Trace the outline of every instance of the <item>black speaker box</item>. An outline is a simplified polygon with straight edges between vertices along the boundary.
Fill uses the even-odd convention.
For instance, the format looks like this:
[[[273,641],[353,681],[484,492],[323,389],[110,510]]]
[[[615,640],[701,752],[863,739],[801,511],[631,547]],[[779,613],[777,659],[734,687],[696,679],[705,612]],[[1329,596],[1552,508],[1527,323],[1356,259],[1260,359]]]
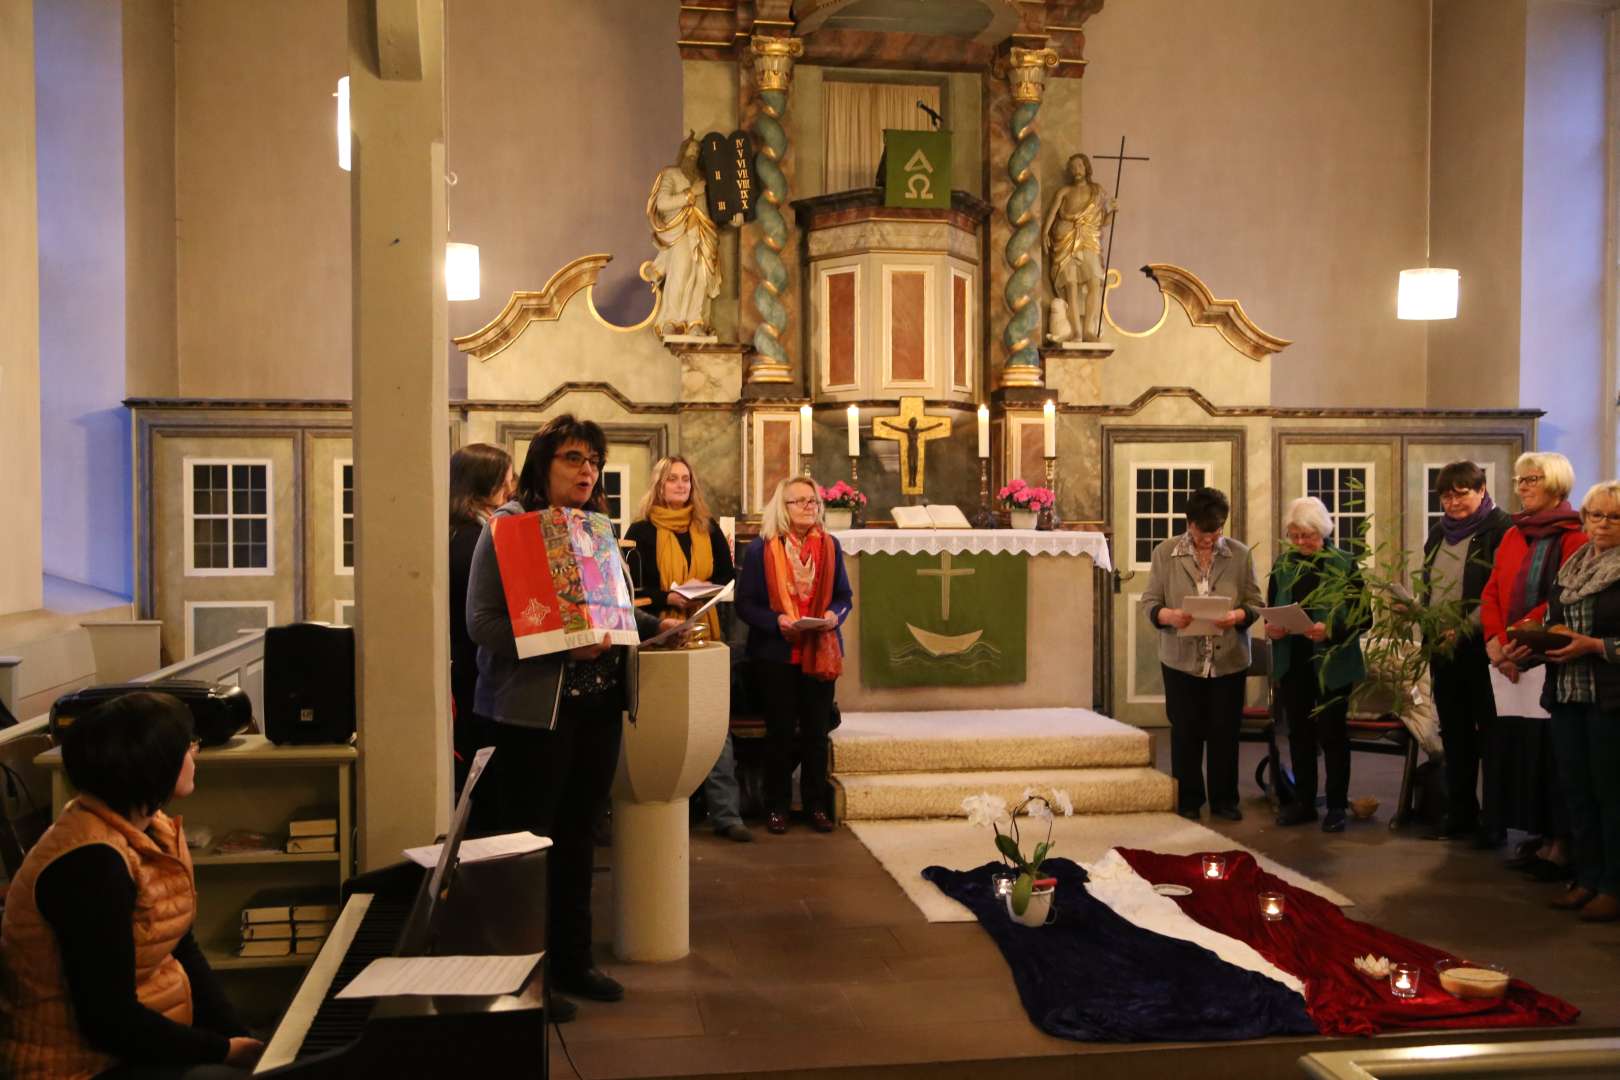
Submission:
[[[252,705],[248,695],[241,687],[196,680],[167,679],[143,683],[112,684],[81,689],[64,695],[52,704],[47,727],[57,740],[79,718],[105,702],[129,693],[142,691],[168,694],[178,699],[189,708],[193,720],[194,734],[204,747],[221,745],[252,723]]]
[[[264,645],[264,730],[267,738],[277,744],[346,743],[356,731],[355,641],[353,628],[300,623],[266,629]]]

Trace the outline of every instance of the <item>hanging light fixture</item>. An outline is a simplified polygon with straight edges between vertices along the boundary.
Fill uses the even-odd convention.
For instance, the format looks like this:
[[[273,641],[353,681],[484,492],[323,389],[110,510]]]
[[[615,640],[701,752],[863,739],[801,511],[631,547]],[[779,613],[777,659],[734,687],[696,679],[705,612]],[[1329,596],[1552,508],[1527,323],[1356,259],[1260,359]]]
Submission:
[[[470,243],[448,242],[445,251],[445,273],[447,300],[454,302],[480,299],[480,263],[479,246]]]
[[[352,147],[349,94],[350,80],[347,75],[338,80],[336,95],[337,105],[336,130],[339,167],[344,171],[351,171],[352,167],[351,151]]]
[[[1453,319],[1457,317],[1460,274],[1457,269],[1430,267],[1430,237],[1432,225],[1432,135],[1434,51],[1433,46],[1433,0],[1429,1],[1425,162],[1425,263],[1423,267],[1402,270],[1399,275],[1397,299],[1397,318],[1403,320],[1430,320]]]

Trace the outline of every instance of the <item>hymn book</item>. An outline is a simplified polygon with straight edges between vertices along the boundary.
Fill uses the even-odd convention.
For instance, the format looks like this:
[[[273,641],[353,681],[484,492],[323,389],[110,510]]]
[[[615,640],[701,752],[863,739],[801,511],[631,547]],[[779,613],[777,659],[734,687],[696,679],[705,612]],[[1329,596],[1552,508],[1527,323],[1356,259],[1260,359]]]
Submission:
[[[522,659],[600,643],[605,636],[612,645],[639,644],[628,574],[609,518],[603,514],[563,508],[549,508],[538,511],[492,518],[490,528],[518,655]]]

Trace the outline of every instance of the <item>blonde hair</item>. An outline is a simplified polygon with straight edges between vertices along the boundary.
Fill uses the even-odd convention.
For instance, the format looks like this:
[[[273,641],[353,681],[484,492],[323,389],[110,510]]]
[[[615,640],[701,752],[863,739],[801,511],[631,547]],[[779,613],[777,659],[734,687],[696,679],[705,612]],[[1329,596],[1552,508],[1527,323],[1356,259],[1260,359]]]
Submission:
[[[1567,499],[1573,490],[1575,477],[1571,463],[1564,455],[1554,452],[1525,452],[1515,460],[1514,471],[1515,477],[1522,475],[1526,468],[1538,469],[1543,477],[1541,488],[1558,500]]]
[[[1594,501],[1600,498],[1606,498],[1613,506],[1620,507],[1620,479],[1599,482],[1591,486],[1584,495],[1579,508],[1583,514],[1590,509]]]
[[[668,507],[662,493],[664,485],[673,467],[678,464],[687,466],[690,479],[690,491],[687,504],[692,510],[690,531],[707,531],[713,516],[708,506],[696,472],[689,461],[680,455],[671,455],[658,460],[651,472],[650,486],[642,497],[637,512],[637,520],[649,520],[653,507]]]
[[[786,490],[797,485],[807,485],[818,498],[816,526],[824,525],[824,508],[820,503],[820,487],[810,475],[801,474],[786,478],[779,483],[761,513],[760,535],[768,540],[791,530],[791,521],[786,504]]]
[[[1291,526],[1295,526],[1313,531],[1325,540],[1331,536],[1334,530],[1334,525],[1332,517],[1322,500],[1316,497],[1306,496],[1294,500],[1290,503],[1283,521],[1284,530]]]

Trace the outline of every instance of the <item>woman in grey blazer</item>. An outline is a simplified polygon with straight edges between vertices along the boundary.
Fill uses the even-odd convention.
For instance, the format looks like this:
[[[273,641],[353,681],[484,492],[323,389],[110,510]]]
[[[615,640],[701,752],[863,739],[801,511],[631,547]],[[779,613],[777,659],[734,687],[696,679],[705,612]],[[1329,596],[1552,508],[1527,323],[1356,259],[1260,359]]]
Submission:
[[[1242,817],[1238,804],[1238,739],[1250,653],[1248,629],[1257,618],[1262,599],[1249,548],[1222,535],[1229,512],[1228,498],[1216,488],[1203,488],[1189,494],[1186,504],[1187,531],[1160,543],[1152,554],[1150,578],[1141,600],[1150,624],[1160,629],[1159,648],[1171,736],[1172,774],[1178,785],[1178,814],[1196,821],[1205,800],[1204,761],[1207,746],[1208,798],[1212,815],[1238,822]],[[1214,623],[1221,632],[1213,636],[1179,636],[1177,631],[1194,621],[1182,605],[1188,596],[1228,596],[1233,606]]]

